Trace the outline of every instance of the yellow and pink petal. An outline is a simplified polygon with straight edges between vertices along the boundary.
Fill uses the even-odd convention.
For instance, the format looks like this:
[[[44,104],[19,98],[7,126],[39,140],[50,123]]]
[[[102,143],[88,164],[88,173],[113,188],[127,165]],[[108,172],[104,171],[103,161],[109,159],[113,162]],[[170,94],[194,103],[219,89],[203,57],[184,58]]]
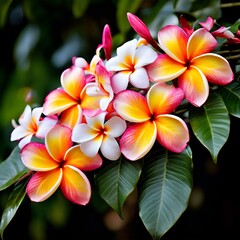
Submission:
[[[121,151],[127,159],[134,161],[139,159],[146,155],[150,150],[155,142],[157,134],[157,129],[155,123],[150,121],[146,121],[146,122],[134,124],[127,129],[122,136],[120,140],[120,147]]]
[[[49,153],[53,159],[59,162],[61,162],[64,158],[65,154],[70,147],[72,147],[73,143],[71,139],[72,134],[72,130],[69,128],[65,126],[59,124],[50,129],[46,137],[45,141],[46,147]]]
[[[89,157],[84,154],[81,149],[79,145],[75,145],[66,152],[65,159],[65,164],[73,166],[83,171],[89,171],[94,170],[100,167],[101,166],[103,161],[102,160],[101,156],[98,154],[97,154],[93,157]]]
[[[27,186],[26,191],[30,199],[35,202],[41,202],[45,200],[51,196],[58,188],[59,187],[62,180],[62,177],[63,173],[61,168],[59,168],[46,172],[36,172],[32,177],[28,183]]]
[[[232,70],[227,60],[221,56],[213,53],[208,53],[195,58],[191,61],[192,66],[193,65],[201,71],[206,77],[209,82],[220,85],[225,85],[229,83],[234,79],[234,75]]]
[[[43,113],[48,116],[49,115],[59,114],[63,112],[65,110],[73,106],[78,104],[78,101],[66,93],[62,88],[57,88],[59,89],[54,90],[47,95],[44,102],[43,107]]]
[[[143,122],[148,120],[151,118],[151,114],[145,96],[144,96],[137,92],[130,90],[126,90],[117,94],[113,102],[116,112],[124,119],[131,122]]]
[[[147,98],[148,104],[152,114],[155,116],[162,114],[170,113],[173,112],[182,101],[184,97],[184,93],[182,89],[180,88],[175,88],[174,85],[167,84],[163,83],[155,83],[149,90],[147,94]]]
[[[181,28],[177,26],[172,25],[168,25],[164,27],[158,32],[158,39],[160,46],[161,49],[173,59],[178,62],[184,64],[186,63],[187,59],[187,50],[186,52],[187,46],[188,36],[185,31]]]
[[[60,115],[59,123],[68,127],[72,129],[77,125],[75,124],[81,123],[82,121],[82,115],[83,117],[81,106],[78,104],[69,108],[62,112],[61,117]]]
[[[39,143],[35,143],[31,142],[24,146],[21,150],[21,158],[24,165],[31,170],[36,171],[47,171],[52,170],[58,167],[59,163],[55,161],[52,158],[49,154],[44,144]]]
[[[170,151],[178,153],[183,151],[186,147],[189,140],[189,134],[187,126],[185,122],[180,118],[176,116],[167,114],[166,115],[162,115],[158,117],[155,121],[157,128],[157,139],[160,144]]]
[[[67,165],[65,165],[63,169],[63,176],[62,181],[60,187],[63,193],[66,198],[74,203],[81,205],[85,205],[90,201],[91,193],[91,186],[89,181],[85,174],[82,171],[75,167]]]
[[[187,48],[187,56],[190,61],[193,58],[203,54],[208,53],[215,49],[217,45],[217,41],[216,40],[212,35],[212,34],[208,32],[205,28],[202,28],[195,31],[194,32],[190,37],[188,41]]]
[[[172,58],[170,57],[166,54],[160,54],[156,60],[152,63],[147,66],[146,65],[146,69],[151,81],[156,82],[166,82],[174,79],[181,75],[182,73],[186,71],[187,67],[183,64],[176,61]]]
[[[61,75],[61,84],[64,90],[72,97],[77,100],[80,98],[80,94],[82,90],[85,86],[86,84],[85,75],[83,69],[73,66],[72,67],[65,70]]]
[[[185,98],[193,105],[198,107],[203,105],[207,99],[209,94],[209,87],[208,82],[205,76],[199,69],[192,66],[192,67],[183,74],[178,78],[179,87],[182,88],[185,94]]]

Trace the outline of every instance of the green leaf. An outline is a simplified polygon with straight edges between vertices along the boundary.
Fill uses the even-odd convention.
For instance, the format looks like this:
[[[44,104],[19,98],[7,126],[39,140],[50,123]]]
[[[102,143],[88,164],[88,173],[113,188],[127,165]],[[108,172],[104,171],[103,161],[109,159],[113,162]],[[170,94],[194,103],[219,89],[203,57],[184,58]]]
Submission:
[[[143,0],[136,0],[132,1],[126,0],[119,0],[117,6],[117,21],[118,27],[121,33],[125,34],[130,28],[131,27],[128,21],[127,16],[127,12],[135,13],[141,5],[141,4]]]
[[[95,178],[97,187],[100,195],[108,204],[111,207],[118,213],[121,218],[123,218],[122,209],[123,205],[125,201],[129,195],[135,188],[140,177],[141,171],[141,160],[133,162],[120,157],[120,160],[114,161],[104,167],[96,174]]]
[[[10,155],[7,159],[0,163],[0,190],[4,190],[5,189],[14,183],[29,172],[29,168],[28,170],[23,164],[20,155],[20,150],[18,146],[16,146]]]
[[[237,82],[233,82],[225,87],[221,88],[220,93],[220,94],[223,99],[228,110],[230,114],[236,117],[240,118],[240,84]]]
[[[90,2],[90,0],[73,0],[72,9],[73,15],[77,18],[81,17],[84,13],[88,6]]]
[[[154,239],[159,239],[172,227],[187,207],[192,187],[192,153],[190,147],[189,147],[182,152],[178,154],[163,150],[155,152],[147,156],[143,170],[139,199],[139,214],[146,228],[153,238]]]
[[[0,2],[0,27],[4,26],[4,24],[5,24],[8,11],[12,2],[12,0],[3,0],[1,1]]]
[[[216,163],[218,154],[221,149],[226,142],[228,138],[230,130],[230,121],[228,112],[223,100],[220,95],[216,94],[212,94],[203,106],[198,108],[191,109],[189,113],[189,119],[193,132],[197,138],[210,152],[214,162]]]
[[[9,197],[7,205],[3,212],[0,225],[0,233],[2,240],[3,238],[3,233],[5,229],[10,222],[13,218],[16,213],[26,194],[26,189],[25,191],[27,181],[26,181],[17,185],[12,192]]]

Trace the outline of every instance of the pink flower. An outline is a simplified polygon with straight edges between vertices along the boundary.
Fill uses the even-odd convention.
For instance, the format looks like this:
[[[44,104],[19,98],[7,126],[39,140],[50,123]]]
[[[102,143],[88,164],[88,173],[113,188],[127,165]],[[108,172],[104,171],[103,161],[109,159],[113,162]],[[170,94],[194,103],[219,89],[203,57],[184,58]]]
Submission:
[[[180,88],[176,88],[172,85],[168,85],[164,83],[156,83],[149,90],[146,97],[137,92],[130,90],[123,91],[117,94],[114,103],[114,107],[119,115],[124,119],[129,122],[129,126],[120,139],[121,152],[130,160],[137,160],[143,157],[149,152],[156,140],[167,149],[174,152],[181,152],[186,147],[189,137],[188,129],[184,121],[180,118],[171,114],[170,113],[180,104],[183,99],[184,94]]]
[[[60,187],[65,197],[76,204],[85,205],[89,202],[91,195],[91,187],[88,179],[82,171],[87,171],[96,169],[100,167],[102,163],[102,159],[98,154],[93,158],[85,156],[79,147],[80,146],[73,146],[73,143],[71,139],[72,132],[70,128],[61,125],[57,125],[48,132],[45,140],[45,144],[30,142],[21,151],[22,161],[26,167],[35,172],[28,183],[26,191],[29,197],[32,201],[39,202],[46,200],[48,198]]]
[[[179,26],[169,25],[159,31],[158,36],[160,46],[165,53],[166,54],[160,54],[154,62],[146,67],[151,80],[155,82],[165,82],[178,78],[178,86],[183,89],[186,99],[195,106],[200,106],[207,100],[209,93],[209,88],[208,81],[214,84],[225,85],[231,82],[234,76],[230,66],[226,59],[219,55],[214,53],[209,53],[217,47],[217,41],[204,27],[195,31],[189,36]]]

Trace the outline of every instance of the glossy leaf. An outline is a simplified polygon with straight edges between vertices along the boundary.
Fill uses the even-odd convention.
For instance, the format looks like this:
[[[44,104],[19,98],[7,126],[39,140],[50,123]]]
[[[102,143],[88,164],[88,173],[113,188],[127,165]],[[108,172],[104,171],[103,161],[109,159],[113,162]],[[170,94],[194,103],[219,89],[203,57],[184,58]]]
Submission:
[[[131,27],[126,17],[125,17],[127,12],[135,13],[141,5],[142,1],[143,0],[128,1],[130,0],[119,0],[117,4],[117,23],[121,33],[125,34]]]
[[[0,225],[0,233],[2,240],[3,238],[3,233],[5,229],[11,221],[15,215],[26,194],[26,190],[25,192],[26,186],[26,181],[21,183],[15,187],[10,195],[8,200],[7,205],[3,212]]]
[[[85,11],[87,8],[90,2],[90,0],[73,0],[72,9],[73,13],[75,17],[81,17],[85,12]]]
[[[210,152],[214,162],[216,163],[218,154],[221,149],[226,142],[228,138],[230,130],[230,121],[228,112],[223,100],[220,95],[216,94],[212,94],[207,101],[202,107],[191,109],[189,113],[189,119],[193,132],[198,139]]]
[[[145,161],[144,169],[142,174],[142,178],[139,199],[140,216],[146,228],[153,238],[154,239],[159,239],[172,227],[187,207],[192,187],[192,153],[190,147],[189,147],[179,154],[173,153],[166,150],[159,151],[148,155]]]
[[[14,148],[14,149],[10,155],[7,159],[0,163],[0,190],[4,190],[5,189],[14,183],[29,172],[29,168],[28,170],[23,164],[20,155],[20,150],[18,146]]]
[[[7,15],[8,13],[8,11],[13,0],[2,0],[0,3],[0,27],[1,27],[5,24]]]
[[[221,88],[220,93],[230,114],[236,117],[240,118],[240,86],[238,82],[232,82],[232,83],[228,85],[225,87]]]
[[[124,203],[127,198],[131,192],[135,189],[141,173],[141,160],[133,162],[122,158],[120,160],[114,161],[104,167],[102,167],[100,171],[96,174],[95,178],[97,187],[99,191],[100,195],[108,204],[111,207],[118,213],[121,218],[123,218],[122,209]]]

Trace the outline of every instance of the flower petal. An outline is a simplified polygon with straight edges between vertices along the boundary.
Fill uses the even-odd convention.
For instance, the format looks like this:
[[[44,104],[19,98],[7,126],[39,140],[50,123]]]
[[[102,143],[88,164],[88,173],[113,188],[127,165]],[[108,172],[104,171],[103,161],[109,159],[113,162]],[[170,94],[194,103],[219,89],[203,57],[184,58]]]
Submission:
[[[37,107],[33,109],[32,112],[31,121],[33,126],[37,126],[39,122],[41,116],[43,112],[43,107]]]
[[[39,143],[35,143],[31,142],[22,148],[21,152],[21,156],[23,164],[28,168],[34,171],[47,171],[52,170],[58,167],[58,162],[54,161],[50,155],[49,154],[44,144]]]
[[[185,94],[185,98],[193,105],[198,107],[202,105],[206,101],[209,94],[209,86],[206,78],[204,74],[198,69],[192,66],[192,67],[179,77],[179,85],[183,90]]]
[[[157,43],[153,38],[151,35],[149,30],[143,21],[133,14],[128,12],[127,14],[128,20],[133,29],[143,38],[155,48],[159,50],[159,47]]]
[[[189,140],[189,134],[188,129],[185,122],[180,118],[176,116],[167,114],[168,115],[163,115],[159,116],[155,122],[157,127],[157,139],[160,144],[169,150],[178,153],[183,151],[186,147]]]
[[[73,143],[71,139],[72,132],[71,129],[65,126],[59,124],[50,129],[46,137],[45,141],[46,147],[49,153],[54,160],[58,161],[62,161],[67,150],[71,147]]]
[[[195,58],[192,60],[192,64],[202,72],[206,77],[209,82],[220,85],[225,85],[229,83],[234,79],[234,75],[230,66],[227,60],[221,56],[213,53],[208,53]]]
[[[117,93],[123,90],[126,90],[128,86],[129,81],[129,77],[131,73],[130,71],[122,71],[117,73],[116,73],[112,76],[111,81],[112,88],[115,94],[116,93]]]
[[[43,113],[46,115],[50,115],[59,114],[63,111],[67,109],[72,106],[77,105],[78,103],[75,99],[68,95],[63,89],[59,88],[55,90],[54,90],[47,95],[44,102],[43,107]]]
[[[106,67],[108,71],[117,71],[128,70],[132,65],[133,64],[132,59],[133,56],[137,46],[137,40],[135,39],[129,41],[124,43],[124,44],[117,48],[116,53],[117,51],[117,56],[109,59],[106,64]]]
[[[187,53],[188,59],[191,59],[202,54],[210,52],[216,48],[217,44],[217,40],[213,37],[211,33],[209,33],[205,28],[201,28],[197,30],[190,36],[187,46]]]
[[[84,154],[81,149],[79,145],[76,145],[72,147],[66,152],[65,159],[65,161],[66,165],[70,165],[82,170],[83,171],[90,171],[99,168],[102,164],[102,159],[100,155],[98,154],[93,157],[89,157]]]
[[[135,69],[142,67],[151,63],[156,59],[158,55],[151,47],[143,45],[141,45],[141,46],[137,48],[134,55]]]
[[[36,136],[40,138],[44,138],[49,130],[54,126],[56,125],[58,121],[58,117],[55,115],[51,115],[53,116],[46,117],[42,120],[39,122],[38,129],[36,133]]]
[[[172,85],[168,85],[164,83],[155,83],[149,90],[147,94],[147,99],[149,107],[153,115],[156,116],[162,114],[171,113],[182,101],[184,97],[184,93],[182,89],[180,88],[176,88]]]
[[[22,126],[20,125],[18,126],[12,131],[10,139],[12,141],[18,140],[22,138],[31,134],[32,136],[33,134],[33,132],[29,130],[28,130]]]
[[[80,145],[81,149],[84,153],[85,154],[89,157],[95,157],[98,152],[102,143],[103,135],[98,135],[98,136],[91,140],[86,142],[81,143]]]
[[[160,54],[156,60],[151,64],[150,64],[147,66],[146,67],[147,72],[151,80],[151,81],[158,82],[166,82],[172,80],[176,78],[184,72],[188,68],[183,65],[183,64],[176,61],[170,57],[166,54]]]
[[[126,129],[127,126],[126,121],[119,117],[115,116],[113,116],[113,117],[106,121],[104,128],[105,132],[108,134],[106,135],[110,135],[115,138],[121,136]]]
[[[120,140],[120,147],[121,151],[125,156],[127,158],[130,160],[137,160],[141,158],[147,154],[150,150],[155,142],[157,133],[155,124],[154,122],[146,121],[148,122],[141,123],[137,123],[129,127],[122,136]]]
[[[103,139],[102,146],[101,144],[100,150],[103,156],[106,158],[110,160],[118,160],[121,155],[121,153],[119,145],[115,138],[111,136],[105,136]]]
[[[78,104],[69,108],[62,112],[59,123],[68,127],[72,129],[73,129],[76,124],[81,123],[82,119],[82,110],[80,105]]]
[[[19,124],[23,126],[24,128],[28,129],[29,127],[30,124],[31,126],[32,114],[31,107],[28,105],[27,104],[24,110],[19,119]]]
[[[84,123],[76,125],[73,129],[72,136],[72,141],[79,143],[85,142],[90,140],[96,137],[99,133],[98,131],[92,129],[88,124]]]
[[[145,97],[139,93],[131,90],[126,90],[117,94],[113,103],[114,107],[117,112],[122,118],[131,122],[142,122],[148,120],[151,116],[150,111],[148,107],[147,102]]]
[[[30,199],[35,202],[40,202],[45,200],[48,198],[56,191],[60,184],[62,179],[62,169],[58,168],[56,169],[51,171],[45,172],[39,172],[35,173],[28,183],[26,190],[27,193]]]
[[[72,67],[65,70],[61,75],[61,84],[64,90],[72,97],[77,100],[80,98],[80,94],[86,83],[85,77],[83,69],[73,66]]]
[[[141,89],[145,89],[149,87],[149,78],[145,68],[139,68],[135,70],[130,76],[130,82],[133,86]]]
[[[180,63],[184,64],[186,62],[187,58],[186,48],[187,46],[188,37],[186,33],[184,30],[177,26],[173,25],[169,25],[164,27],[159,31],[158,36],[158,40],[161,48],[172,58]]]
[[[63,176],[62,181],[60,186],[62,191],[66,198],[73,202],[74,203],[82,205],[86,205],[89,201],[91,196],[91,187],[88,179],[84,173],[80,170],[72,166],[66,165],[65,165],[63,169]]]

